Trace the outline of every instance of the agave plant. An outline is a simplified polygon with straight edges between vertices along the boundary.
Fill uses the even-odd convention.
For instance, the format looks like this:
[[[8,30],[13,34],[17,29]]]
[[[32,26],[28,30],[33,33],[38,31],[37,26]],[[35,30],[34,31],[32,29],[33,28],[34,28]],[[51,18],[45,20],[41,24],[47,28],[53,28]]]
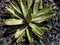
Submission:
[[[53,10],[52,12],[52,7],[50,5],[46,5],[42,8],[39,7],[42,5],[42,0],[37,1],[37,2],[34,0],[17,0],[18,2],[18,4],[13,2],[9,3],[12,5],[4,7],[10,12],[5,13],[5,15],[6,13],[9,18],[4,19],[4,25],[7,25],[9,28],[9,30],[7,30],[7,33],[11,33],[15,32],[15,38],[17,43],[21,41],[24,35],[27,35],[29,42],[34,42],[33,34],[31,33],[33,33],[37,36],[42,39],[44,35],[44,30],[50,30],[52,27],[46,23],[41,23],[48,20],[54,17],[55,16],[55,12]]]

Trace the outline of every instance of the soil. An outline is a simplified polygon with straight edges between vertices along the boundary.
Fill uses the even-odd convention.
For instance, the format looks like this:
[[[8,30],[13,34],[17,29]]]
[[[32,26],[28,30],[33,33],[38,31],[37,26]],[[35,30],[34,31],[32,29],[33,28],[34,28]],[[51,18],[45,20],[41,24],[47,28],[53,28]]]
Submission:
[[[35,40],[35,45],[60,45],[60,8],[59,8],[59,1],[56,0],[56,1],[54,0],[54,1],[53,0],[45,0],[43,1],[44,3],[48,3],[53,6],[54,11],[56,11],[56,16],[52,19],[48,21],[48,24],[49,24],[53,26],[53,28],[51,29],[51,31],[45,31],[45,37],[47,38],[44,40],[39,39],[39,38],[35,37],[36,40]],[[0,0],[0,45],[10,45],[10,44],[13,41],[13,36],[14,34],[11,34],[5,37],[3,37],[4,32],[7,30],[6,28],[3,28],[3,19],[2,19],[3,17],[3,13],[6,12],[7,10],[5,10],[5,8],[4,8],[6,5],[9,5],[9,2],[14,1],[14,0]],[[14,41],[13,44],[11,44],[11,45],[28,45],[25,43],[24,42],[26,42],[24,37],[21,43],[16,44]],[[55,1],[55,2],[54,1]],[[30,44],[31,45],[31,44]]]

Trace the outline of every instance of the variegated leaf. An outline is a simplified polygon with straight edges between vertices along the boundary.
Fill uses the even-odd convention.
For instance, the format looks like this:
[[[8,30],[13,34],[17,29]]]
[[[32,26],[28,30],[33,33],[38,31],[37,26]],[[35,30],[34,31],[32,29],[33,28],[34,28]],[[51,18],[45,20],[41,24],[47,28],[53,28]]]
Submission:
[[[33,14],[35,15],[39,10],[40,0],[34,4],[33,9]]]
[[[11,2],[12,7],[18,12],[21,14],[22,14],[20,8],[19,9],[18,5],[14,4],[16,3]]]
[[[29,24],[29,25],[32,29],[32,30],[36,35],[40,37],[42,34],[43,36],[43,32],[39,27],[32,23]]]
[[[45,14],[44,14],[40,16],[37,16],[31,20],[36,23],[40,23],[44,21],[46,21],[50,19],[56,15],[56,14],[52,12],[51,14],[50,12]]]
[[[15,34],[15,37],[16,39],[20,37],[25,31],[25,29],[19,30],[21,29],[18,29]]]
[[[32,35],[32,31],[28,29],[26,29],[26,31],[29,42],[33,43],[34,41]]]
[[[16,43],[22,42],[21,41],[22,39],[25,33],[26,32],[23,32],[16,41]]]
[[[22,18],[21,20],[15,19],[4,19],[4,24],[7,25],[17,25],[25,23],[24,22]]]
[[[27,0],[28,4],[28,10],[29,10],[34,2],[34,0]]]
[[[51,30],[52,28],[53,27],[49,25],[45,25],[42,27],[40,27],[40,29],[45,30]]]
[[[39,11],[36,12],[38,13],[33,14],[33,17],[39,16],[47,13],[52,10],[52,7],[47,5],[48,6],[46,6],[42,9]]]
[[[5,8],[14,16],[20,19],[21,19],[15,12],[13,8],[10,6],[6,6]]]
[[[27,7],[25,4],[26,3],[22,1],[24,0],[20,0],[20,3],[22,10],[24,17],[26,18],[28,12]]]
[[[51,30],[52,28],[52,26],[48,24],[42,23],[44,24],[40,23],[42,24],[38,23],[40,24],[35,24],[42,30]]]

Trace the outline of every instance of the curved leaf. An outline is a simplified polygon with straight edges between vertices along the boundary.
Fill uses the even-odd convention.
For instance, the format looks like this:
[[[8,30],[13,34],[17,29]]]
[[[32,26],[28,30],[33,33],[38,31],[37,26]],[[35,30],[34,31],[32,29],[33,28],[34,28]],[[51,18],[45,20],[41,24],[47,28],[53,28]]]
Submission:
[[[32,18],[31,15],[28,14],[28,10],[26,4],[24,3],[27,3],[22,0],[20,0],[20,4],[22,9],[23,14],[25,18],[28,23],[30,22]]]
[[[33,43],[35,41],[33,39],[31,30],[27,29],[26,30],[26,31],[29,42]]]
[[[53,27],[49,25],[45,25],[42,27],[40,27],[40,29],[45,30],[51,30],[52,28]]]
[[[52,12],[48,12],[50,13],[47,13],[43,15],[34,17],[33,19],[32,17],[32,22],[39,23],[44,22],[42,21],[46,21],[50,19],[56,15],[56,14]]]
[[[33,9],[33,14],[35,15],[39,10],[40,0],[34,4]]]
[[[52,10],[52,7],[47,5],[48,6],[46,6],[39,11],[34,10],[38,13],[33,14],[33,18],[34,17],[46,14],[47,13]]]
[[[27,7],[25,4],[27,2],[23,2],[23,0],[20,0],[20,3],[22,10],[24,17],[26,17],[28,12]]]
[[[25,33],[25,31],[27,27],[23,28],[22,26],[20,29],[19,28],[15,34],[15,38],[18,39],[16,41],[17,43],[21,41]]]
[[[42,30],[51,30],[52,28],[52,26],[48,24],[42,23],[44,24],[40,23],[42,24],[35,24]]]
[[[21,29],[18,29],[15,34],[15,38],[19,38],[25,31],[25,29],[19,30]]]
[[[10,6],[6,6],[5,8],[14,16],[20,19],[21,19],[15,12],[13,8]]]
[[[29,10],[34,2],[34,0],[27,0],[28,4],[28,10]]]
[[[21,20],[15,19],[5,19],[4,22],[5,25],[17,25],[25,23],[24,22],[22,18]]]
[[[18,12],[21,14],[22,14],[18,6],[19,5],[14,4],[16,3],[11,2],[12,7]]]
[[[40,37],[42,34],[43,36],[43,32],[39,27],[32,23],[29,24],[29,25],[32,29],[33,32]]]
[[[16,43],[22,42],[21,41],[22,39],[25,33],[26,32],[23,32],[16,41]]]

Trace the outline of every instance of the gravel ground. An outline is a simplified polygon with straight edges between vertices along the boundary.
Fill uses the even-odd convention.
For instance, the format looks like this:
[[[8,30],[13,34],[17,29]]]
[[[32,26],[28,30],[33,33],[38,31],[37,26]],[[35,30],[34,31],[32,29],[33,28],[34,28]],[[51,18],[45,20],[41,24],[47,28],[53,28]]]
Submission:
[[[50,24],[54,27],[53,28],[49,33],[49,31],[45,31],[45,35],[46,39],[44,40],[37,39],[35,42],[35,45],[60,45],[60,11],[59,7],[55,6],[58,4],[53,2],[55,1],[51,0],[50,1],[48,0],[44,0],[44,3],[48,3],[49,1],[49,4],[53,6],[53,10],[54,8],[57,13],[56,16],[52,19],[48,21],[48,24]],[[2,23],[3,25],[2,21],[3,22],[1,18],[2,18],[4,17],[0,17],[0,45],[8,45],[12,42],[13,36],[15,34],[10,35],[6,37],[3,37],[3,34],[6,30],[6,28],[1,27],[3,26]],[[9,2],[13,0],[0,0],[0,16],[3,16],[3,13],[7,11],[3,8],[7,5],[9,5]],[[23,38],[22,42],[17,44],[15,43],[11,44],[14,45],[25,45],[24,41],[25,43],[25,39]],[[36,38],[37,38],[37,37],[36,36]]]

